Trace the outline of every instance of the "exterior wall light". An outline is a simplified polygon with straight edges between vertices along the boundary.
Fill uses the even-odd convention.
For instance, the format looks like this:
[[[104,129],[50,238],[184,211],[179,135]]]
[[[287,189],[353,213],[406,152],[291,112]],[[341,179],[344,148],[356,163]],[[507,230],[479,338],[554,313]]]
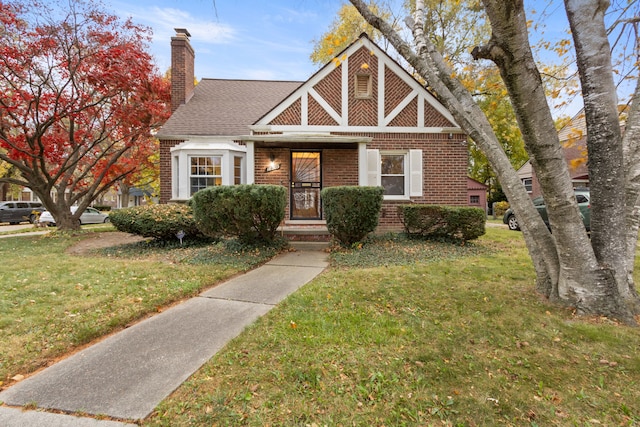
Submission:
[[[276,163],[276,160],[274,154],[271,154],[270,156],[270,160],[269,167],[268,165],[265,169],[265,173],[271,172],[277,170],[279,170],[281,168],[281,164],[280,163]]]

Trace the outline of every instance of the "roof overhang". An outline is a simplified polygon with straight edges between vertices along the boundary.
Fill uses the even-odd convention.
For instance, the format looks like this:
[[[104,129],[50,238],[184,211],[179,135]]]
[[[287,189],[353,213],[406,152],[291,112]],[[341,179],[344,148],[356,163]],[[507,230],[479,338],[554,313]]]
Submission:
[[[203,139],[188,140],[175,146],[170,149],[171,152],[177,151],[200,150],[218,150],[242,152],[246,152],[246,147],[240,145],[227,138],[226,140],[213,140],[209,138],[201,138]]]
[[[247,143],[253,142],[256,147],[261,147],[276,148],[274,147],[307,149],[314,148],[357,148],[358,144],[363,143],[368,143],[372,141],[372,137],[359,136],[301,133],[294,134],[270,134],[241,136],[237,140]]]

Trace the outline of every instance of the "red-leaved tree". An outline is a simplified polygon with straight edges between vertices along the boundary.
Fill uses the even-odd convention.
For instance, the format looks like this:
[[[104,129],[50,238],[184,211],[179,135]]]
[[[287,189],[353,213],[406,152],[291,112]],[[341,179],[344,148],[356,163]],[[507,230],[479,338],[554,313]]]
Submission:
[[[58,4],[43,4],[34,0],[18,0],[7,2],[0,1],[0,159],[14,166],[19,172],[19,177],[0,178],[0,182],[6,182],[31,188],[53,215],[60,229],[78,229],[81,212],[116,182],[133,173],[144,163],[138,156],[148,157],[154,146],[152,133],[168,118],[170,93],[167,81],[160,76],[147,49],[151,30],[111,15],[90,2],[75,0]],[[80,206],[74,215],[69,209],[72,205]]]

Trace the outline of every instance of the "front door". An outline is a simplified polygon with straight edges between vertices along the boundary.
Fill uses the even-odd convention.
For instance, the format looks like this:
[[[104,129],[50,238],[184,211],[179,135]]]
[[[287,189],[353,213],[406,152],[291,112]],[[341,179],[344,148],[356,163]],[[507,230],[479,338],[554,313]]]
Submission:
[[[320,200],[321,182],[321,153],[318,151],[291,151],[291,192],[290,197],[291,205],[290,209],[291,215],[291,219],[321,219],[321,204]]]

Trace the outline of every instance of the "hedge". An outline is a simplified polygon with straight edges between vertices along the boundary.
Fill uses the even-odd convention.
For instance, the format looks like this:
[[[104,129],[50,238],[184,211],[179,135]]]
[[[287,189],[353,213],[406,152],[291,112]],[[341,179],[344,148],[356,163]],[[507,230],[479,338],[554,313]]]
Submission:
[[[380,187],[338,186],[323,189],[321,195],[328,230],[334,239],[344,246],[350,246],[358,242],[375,230],[378,224],[379,216],[382,205],[384,188]]]
[[[183,204],[161,204],[159,205],[149,205],[118,209],[111,212],[109,217],[111,222],[117,230],[146,237],[150,237],[159,240],[176,240],[179,232],[185,233],[183,238],[200,238],[204,237],[197,226],[190,207]]]
[[[235,237],[244,244],[271,243],[276,239],[277,229],[284,218],[286,202],[286,191],[285,187],[274,185],[253,185],[218,186],[206,188],[195,193],[190,202],[199,228],[204,234],[212,237],[227,236]]]
[[[470,207],[451,207],[435,205],[426,205],[415,204],[411,205],[402,205],[397,208],[406,233],[410,235],[428,238],[445,238],[460,239],[464,241],[472,240],[477,238],[485,233],[485,224],[486,220],[485,213],[482,209]]]

